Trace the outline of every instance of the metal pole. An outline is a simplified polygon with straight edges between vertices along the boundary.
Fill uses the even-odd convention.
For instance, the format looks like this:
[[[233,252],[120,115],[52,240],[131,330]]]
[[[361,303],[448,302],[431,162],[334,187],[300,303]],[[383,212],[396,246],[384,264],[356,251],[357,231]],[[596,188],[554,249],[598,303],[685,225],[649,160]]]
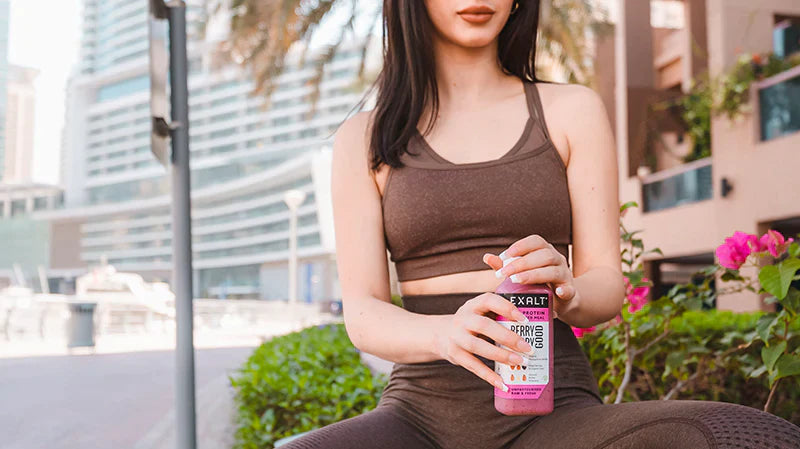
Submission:
[[[188,100],[186,30],[186,6],[183,0],[168,1],[170,64],[172,168],[172,220],[173,272],[176,314],[176,375],[175,380],[176,440],[178,449],[196,449],[195,381],[193,339],[193,314],[191,220]]]
[[[297,301],[297,206],[292,206],[290,209],[290,225],[289,248],[289,304],[294,305]]]

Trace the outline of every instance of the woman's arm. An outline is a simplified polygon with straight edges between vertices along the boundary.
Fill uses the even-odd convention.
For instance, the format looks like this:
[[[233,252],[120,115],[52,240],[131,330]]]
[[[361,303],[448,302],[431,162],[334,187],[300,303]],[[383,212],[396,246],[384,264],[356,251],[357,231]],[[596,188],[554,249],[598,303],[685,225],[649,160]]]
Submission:
[[[625,296],[620,253],[617,161],[614,141],[606,111],[598,95],[588,88],[578,85],[551,85],[542,90],[542,103],[548,114],[546,125],[561,158],[562,149],[569,149],[566,166],[572,215],[573,237],[573,263],[570,270],[566,259],[542,236],[532,234],[513,243],[499,255],[486,254],[483,260],[501,275],[512,276],[512,281],[530,284],[548,283],[555,288],[556,302],[553,309],[560,320],[577,327],[588,327],[610,320],[620,312]],[[513,257],[506,266],[502,265],[507,257]]]
[[[391,303],[387,255],[384,238],[381,197],[368,166],[368,150],[366,135],[369,112],[359,112],[342,124],[334,138],[331,181],[337,265],[340,282],[345,325],[350,339],[357,348],[393,362],[404,363],[424,362],[440,358],[435,349],[434,332],[440,317],[412,313]]]
[[[608,115],[600,97],[591,89],[578,85],[553,86],[553,91],[558,93],[558,101],[551,100],[553,104],[545,109],[553,112],[549,118],[554,134],[560,131],[569,151],[567,171],[573,220],[573,244],[572,265],[574,296],[566,310],[559,314],[559,318],[575,327],[588,327],[610,320],[620,312],[625,296],[621,264],[619,228],[619,185],[616,149]],[[557,98],[548,94],[549,99]]]

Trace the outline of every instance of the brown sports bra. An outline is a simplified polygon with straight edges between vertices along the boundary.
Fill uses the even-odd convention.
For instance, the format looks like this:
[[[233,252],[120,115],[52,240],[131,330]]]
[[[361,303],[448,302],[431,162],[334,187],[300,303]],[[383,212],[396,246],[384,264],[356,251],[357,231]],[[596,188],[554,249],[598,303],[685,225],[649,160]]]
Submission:
[[[492,269],[481,260],[484,253],[498,254],[516,241],[532,234],[541,235],[567,258],[572,238],[571,206],[567,182],[566,168],[548,132],[536,83],[523,79],[529,116],[523,131],[516,143],[500,158],[483,162],[456,164],[444,159],[431,148],[418,131],[408,143],[408,152],[401,155],[403,167],[389,169],[382,200],[385,244],[396,267],[399,282],[453,273]],[[504,186],[500,190],[492,186]]]

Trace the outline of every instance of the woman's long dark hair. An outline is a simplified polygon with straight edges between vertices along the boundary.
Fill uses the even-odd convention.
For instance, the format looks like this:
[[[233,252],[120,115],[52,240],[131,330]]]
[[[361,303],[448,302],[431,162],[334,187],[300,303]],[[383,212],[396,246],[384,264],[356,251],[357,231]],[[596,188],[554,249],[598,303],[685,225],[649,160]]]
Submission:
[[[369,159],[371,170],[377,170],[382,162],[392,167],[403,167],[399,157],[406,149],[407,143],[416,131],[416,125],[422,114],[426,98],[431,97],[433,109],[426,133],[433,127],[439,108],[438,89],[435,77],[435,65],[432,45],[434,29],[427,12],[424,2],[417,0],[384,0],[383,9],[383,67],[376,81],[378,93],[371,125]],[[518,0],[519,5],[515,13],[511,15],[498,37],[498,61],[505,72],[526,80],[537,82],[535,71],[536,40],[539,21],[539,0]]]

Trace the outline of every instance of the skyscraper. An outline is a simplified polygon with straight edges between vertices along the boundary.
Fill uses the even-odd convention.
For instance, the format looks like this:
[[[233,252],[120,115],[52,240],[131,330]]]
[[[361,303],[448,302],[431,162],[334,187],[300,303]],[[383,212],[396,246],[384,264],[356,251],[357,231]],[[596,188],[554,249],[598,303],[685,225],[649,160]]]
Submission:
[[[0,0],[0,181],[3,181],[5,150],[5,135],[7,100],[8,64],[8,47],[9,27],[10,9],[9,0]]]
[[[299,300],[313,300],[337,295],[329,185],[330,144],[333,132],[362,95],[348,88],[357,70],[360,56],[357,48],[346,44],[325,70],[316,115],[306,120],[313,72],[310,62],[300,67],[294,55],[289,56],[288,70],[278,78],[269,111],[262,110],[263,99],[250,95],[254,82],[238,67],[210,68],[209,46],[199,29],[205,13],[202,0],[188,1],[187,16],[189,35],[190,144],[192,157],[194,281],[196,297],[230,297],[287,298],[287,273],[289,210],[283,202],[283,191],[294,187],[309,194],[298,210]],[[74,232],[81,245],[78,257],[53,259],[53,268],[64,269],[101,263],[104,257],[119,270],[137,272],[150,279],[170,280],[171,260],[170,202],[167,171],[150,154],[149,78],[148,69],[147,2],[139,0],[84,0],[81,61],[69,83],[62,161],[62,179],[65,189],[65,210],[45,215],[57,227]]]
[[[39,70],[13,65],[9,65],[7,92],[5,154],[4,182],[22,183],[32,181],[34,122],[35,92],[33,82]]]

